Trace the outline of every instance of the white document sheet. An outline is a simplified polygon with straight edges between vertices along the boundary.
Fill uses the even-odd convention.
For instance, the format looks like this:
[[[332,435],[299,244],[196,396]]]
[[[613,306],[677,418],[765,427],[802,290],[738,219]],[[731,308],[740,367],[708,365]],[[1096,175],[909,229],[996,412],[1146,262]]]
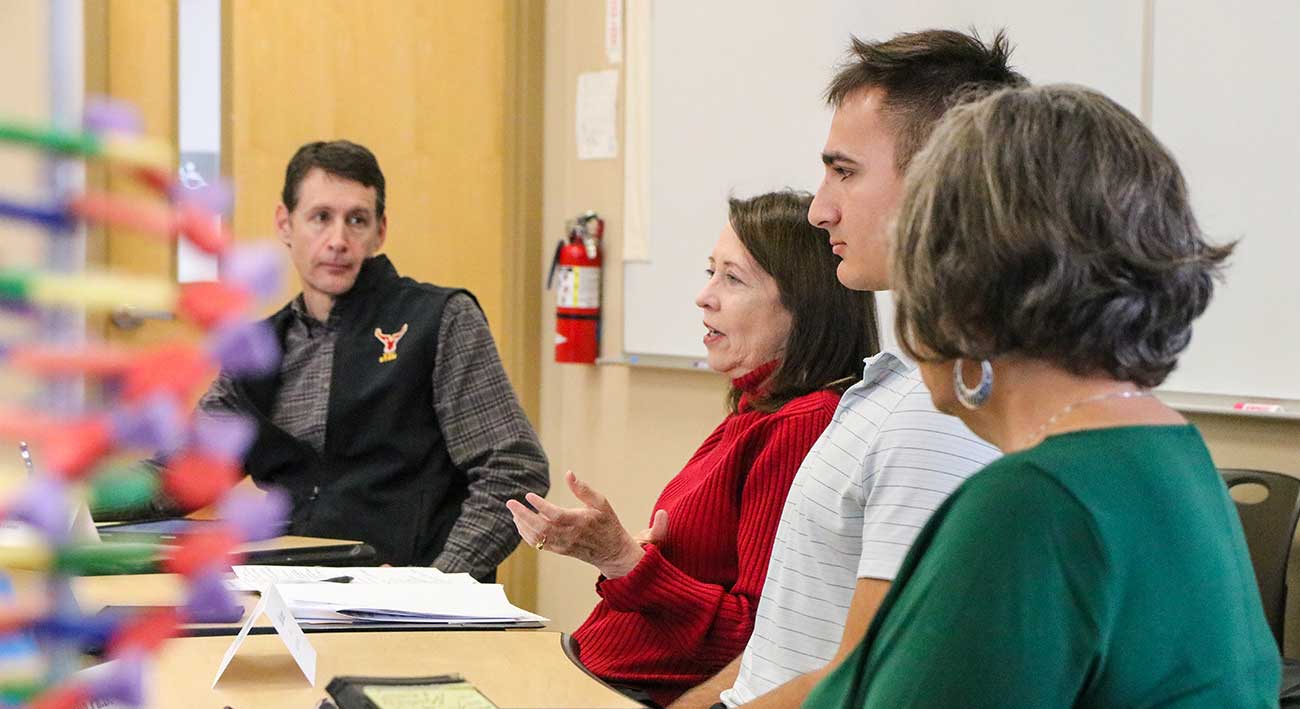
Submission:
[[[351,584],[436,583],[476,584],[478,583],[467,573],[446,574],[432,567],[329,567],[307,566],[237,565],[232,569],[237,578],[227,581],[227,587],[236,591],[262,591],[274,584],[318,582],[330,579],[348,578]]]
[[[294,584],[276,585],[294,615],[301,620],[315,619],[337,621],[339,615],[359,620],[390,622],[445,622],[452,623],[481,622],[485,623],[527,621],[545,622],[549,620],[516,607],[509,602],[501,584],[358,584],[320,583]]]

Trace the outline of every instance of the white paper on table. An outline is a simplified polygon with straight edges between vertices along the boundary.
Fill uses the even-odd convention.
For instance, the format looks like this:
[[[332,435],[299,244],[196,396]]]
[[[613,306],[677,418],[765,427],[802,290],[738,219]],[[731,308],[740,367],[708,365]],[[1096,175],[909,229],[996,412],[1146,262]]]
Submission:
[[[227,588],[236,591],[260,591],[274,584],[287,583],[316,582],[343,576],[350,577],[354,584],[430,583],[451,583],[474,584],[479,583],[467,573],[446,574],[433,567],[345,567],[237,565],[232,569],[237,578],[226,581]]]
[[[616,127],[618,79],[618,69],[581,73],[578,78],[576,109],[576,138],[578,159],[583,160],[616,158],[618,149]]]
[[[326,611],[347,615],[368,614],[403,617],[411,622],[474,622],[548,621],[548,619],[515,607],[509,602],[501,584],[394,584],[384,585],[311,583],[307,584],[285,584],[276,586],[290,608],[302,618]]]
[[[250,613],[247,620],[224,655],[211,685],[214,688],[249,633],[255,621],[265,612],[270,620],[278,635],[313,688],[315,683],[317,653],[296,621],[276,586],[272,586],[265,592]]]
[[[518,623],[529,619],[516,617],[504,618],[482,617],[471,618],[457,617],[438,617],[422,615],[399,614],[383,611],[344,610],[338,613],[354,622],[359,621],[381,623],[405,623],[429,625],[444,624],[448,625],[465,626],[479,624],[493,624]],[[322,620],[304,622],[321,623],[328,623],[336,621]],[[532,616],[540,622],[547,620],[538,616]]]

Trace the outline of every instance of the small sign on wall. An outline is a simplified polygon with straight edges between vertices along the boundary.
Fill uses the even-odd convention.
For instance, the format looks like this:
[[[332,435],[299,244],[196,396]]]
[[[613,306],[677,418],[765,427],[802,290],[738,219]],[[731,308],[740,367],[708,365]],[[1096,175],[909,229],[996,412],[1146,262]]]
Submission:
[[[179,185],[188,190],[196,190],[216,182],[219,177],[219,157],[216,153],[207,151],[181,151],[177,177]],[[182,283],[198,281],[211,281],[218,279],[218,261],[216,257],[201,250],[183,236],[177,241],[177,280]],[[218,215],[216,219],[220,221],[222,216]]]
[[[618,81],[619,74],[617,70],[580,73],[578,80],[576,107],[576,135],[578,159],[585,160],[616,158],[618,149],[616,126]]]

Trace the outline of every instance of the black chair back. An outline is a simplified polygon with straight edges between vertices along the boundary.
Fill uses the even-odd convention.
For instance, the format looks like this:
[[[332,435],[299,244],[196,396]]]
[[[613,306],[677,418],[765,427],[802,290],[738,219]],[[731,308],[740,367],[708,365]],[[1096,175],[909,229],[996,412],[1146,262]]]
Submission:
[[[1221,469],[1220,472],[1233,496],[1242,524],[1268,623],[1281,650],[1283,646],[1283,630],[1287,592],[1287,565],[1300,511],[1300,479],[1283,474],[1251,470]],[[1233,490],[1251,484],[1261,486],[1266,495],[1260,500],[1245,489]]]

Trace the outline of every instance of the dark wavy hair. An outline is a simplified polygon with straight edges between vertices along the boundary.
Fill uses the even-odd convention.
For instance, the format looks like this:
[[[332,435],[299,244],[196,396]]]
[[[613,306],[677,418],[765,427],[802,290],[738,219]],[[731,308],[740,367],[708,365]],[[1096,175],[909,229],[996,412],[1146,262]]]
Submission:
[[[334,176],[354,181],[374,189],[376,193],[376,218],[384,217],[385,210],[385,178],[373,153],[364,146],[345,140],[318,141],[305,144],[298,149],[287,165],[281,198],[286,208],[291,212],[297,207],[299,186],[313,168],[319,168]]]
[[[934,126],[948,108],[972,92],[1027,85],[1027,80],[1011,68],[1009,61],[1012,49],[1004,31],[999,31],[988,45],[972,30],[970,34],[949,30],[933,29],[897,35],[887,41],[871,42],[852,38],[848,56],[841,64],[826,92],[827,103],[836,109],[851,95],[863,90],[878,89],[883,91],[882,109],[894,133],[896,167],[901,175],[926,141]]]
[[[775,280],[781,303],[793,317],[783,359],[757,395],[748,401],[753,410],[773,412],[794,398],[822,389],[842,392],[862,377],[863,359],[879,352],[873,293],[848,290],[837,281],[836,272],[838,260],[829,249],[827,232],[810,224],[807,217],[813,195],[786,189],[745,199],[732,198],[729,202],[729,223],[760,268]],[[742,393],[733,386],[729,394],[729,409],[736,413]]]
[[[1077,375],[1103,374],[1147,388],[1159,385],[1172,370],[1192,335],[1192,323],[1208,306],[1216,279],[1235,244],[1217,247],[1206,242],[1192,212],[1184,179],[1173,157],[1135,116],[1097,91],[1075,86],[1056,85],[999,91],[948,112],[909,169],[896,229],[894,262],[897,335],[905,350],[920,360],[983,359],[1012,355],[1045,361]]]

